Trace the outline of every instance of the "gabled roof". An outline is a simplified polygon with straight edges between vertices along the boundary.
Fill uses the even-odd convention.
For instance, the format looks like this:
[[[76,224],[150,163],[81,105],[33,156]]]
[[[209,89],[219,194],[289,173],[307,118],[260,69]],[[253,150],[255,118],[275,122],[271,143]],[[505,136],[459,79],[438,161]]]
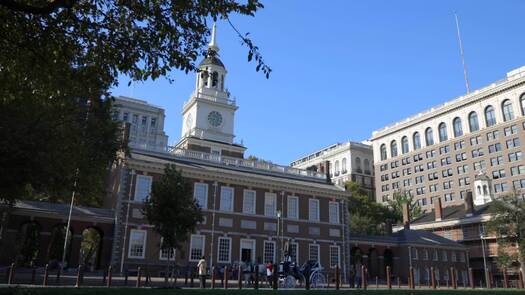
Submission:
[[[465,205],[457,205],[453,206],[442,207],[442,221],[451,220],[456,220],[461,219],[466,217],[466,212]],[[412,221],[411,220],[411,224],[417,224],[430,223],[435,222],[435,211],[433,210],[423,214],[417,218]],[[475,205],[473,215],[470,217],[488,214],[491,203],[482,205],[476,206]]]
[[[425,230],[408,230],[404,229],[390,235],[380,236],[350,236],[350,242],[358,242],[370,244],[389,244],[397,246],[417,246],[440,247],[461,249],[465,248],[463,245]]]
[[[50,215],[56,218],[67,218],[69,214],[70,206],[69,204],[65,204],[39,201],[17,201],[14,206],[14,210],[28,211],[34,214]],[[72,215],[72,219],[84,219],[96,221],[104,221],[113,222],[114,218],[114,213],[113,209],[76,206],[73,206]]]

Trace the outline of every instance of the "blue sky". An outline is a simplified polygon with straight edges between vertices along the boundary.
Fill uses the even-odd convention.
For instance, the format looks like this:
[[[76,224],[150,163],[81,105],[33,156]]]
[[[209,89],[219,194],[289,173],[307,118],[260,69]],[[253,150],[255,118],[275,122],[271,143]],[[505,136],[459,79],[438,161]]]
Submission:
[[[247,63],[247,49],[241,45],[232,29],[224,22],[218,22],[218,41],[221,58],[228,71],[226,86],[236,98],[240,107],[236,114],[236,142],[242,141],[248,149],[246,155],[254,155],[283,165],[305,154],[333,143],[349,140],[360,141],[370,138],[372,131],[465,93],[465,87],[453,12],[457,12],[460,18],[462,35],[471,88],[476,89],[503,78],[508,71],[525,65],[525,39],[523,15],[525,4],[524,0],[486,1],[477,0],[423,1],[343,1],[263,1],[265,8],[257,13],[255,18],[235,16],[230,19],[242,32],[249,32],[273,71],[269,80],[255,70],[255,63]],[[180,138],[182,106],[194,89],[195,73],[174,72],[175,82],[171,84],[165,79],[135,83],[131,87],[127,86],[129,79],[122,76],[120,86],[112,90],[113,95],[124,95],[144,99],[166,109],[165,129],[172,145]]]

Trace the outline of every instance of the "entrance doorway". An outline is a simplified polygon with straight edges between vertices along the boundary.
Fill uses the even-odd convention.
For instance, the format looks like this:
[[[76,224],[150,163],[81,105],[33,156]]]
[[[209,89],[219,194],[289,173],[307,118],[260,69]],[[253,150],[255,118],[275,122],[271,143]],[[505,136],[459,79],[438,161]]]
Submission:
[[[241,239],[240,251],[240,255],[241,261],[246,263],[248,262],[253,263],[255,259],[255,240]]]

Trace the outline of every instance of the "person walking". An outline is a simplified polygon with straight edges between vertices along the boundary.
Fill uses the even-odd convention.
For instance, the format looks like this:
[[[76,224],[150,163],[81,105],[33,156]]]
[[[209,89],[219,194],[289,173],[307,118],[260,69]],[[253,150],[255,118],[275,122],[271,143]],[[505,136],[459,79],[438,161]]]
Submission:
[[[205,256],[202,256],[197,265],[199,277],[200,277],[200,288],[205,288],[206,282],[206,276],[207,262],[206,264]]]

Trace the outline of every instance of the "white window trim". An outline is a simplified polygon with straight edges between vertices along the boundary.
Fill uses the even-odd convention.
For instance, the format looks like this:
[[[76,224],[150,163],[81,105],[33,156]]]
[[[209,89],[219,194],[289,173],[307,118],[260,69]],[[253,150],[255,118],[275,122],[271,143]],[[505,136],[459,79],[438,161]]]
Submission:
[[[299,219],[299,199],[297,196],[293,196],[289,195],[288,197],[287,195],[287,218],[294,219]],[[297,207],[296,208],[295,213],[295,217],[290,217],[291,213],[290,215],[291,210],[290,203],[291,200],[296,200]]]
[[[146,178],[150,180],[150,182],[149,195],[151,192],[151,188],[153,180],[152,176],[138,174],[135,179],[135,183],[134,190],[135,188],[133,201],[138,202],[142,202],[142,200],[138,200],[139,196],[138,195],[139,190],[138,189],[139,178]],[[148,198],[146,196],[146,198],[144,200]]]
[[[147,241],[147,231],[145,230],[136,229],[132,229],[129,231],[128,248],[128,258],[133,259],[144,259],[145,257]],[[135,256],[131,255],[131,250],[132,242],[131,237],[133,232],[144,232],[143,251],[141,256]]]
[[[199,182],[195,182],[194,185],[194,192],[193,197],[196,201],[197,199],[196,193],[197,191],[196,187],[199,185],[201,185],[205,186],[206,190],[205,197],[204,206],[200,208],[205,209],[207,209],[208,205],[208,202],[209,186],[207,183]]]
[[[253,190],[244,189],[243,192],[243,205],[242,212],[246,214],[256,214],[256,210],[257,198],[256,192],[257,191]],[[253,210],[252,212],[248,212],[245,207],[246,201],[246,193],[248,192],[253,192],[254,199],[253,204]]]
[[[270,262],[275,263],[276,261],[276,248],[277,246],[275,241],[266,240],[264,241],[263,242],[263,261],[265,258],[265,254],[266,244],[273,244],[273,254],[272,261]]]
[[[278,214],[276,214],[277,210],[277,194],[275,193],[271,193],[267,192],[265,193],[264,204],[264,215],[266,216],[270,216],[274,217]],[[274,201],[273,212],[267,212],[266,207],[266,201],[270,196]]]
[[[330,201],[329,204],[329,222],[333,224],[340,224],[340,206],[339,202],[335,201]],[[333,218],[331,213],[330,208],[332,205],[336,205],[337,209],[337,220],[336,222],[332,221],[332,217]]]
[[[239,248],[239,261],[241,260],[242,256],[242,246],[243,242],[251,242],[253,246],[252,249],[251,261],[253,262],[257,261],[255,260],[256,256],[256,240],[254,239],[240,239]]]
[[[320,249],[320,245],[318,244],[309,244],[308,251],[309,251],[308,254],[308,260],[312,260],[311,253],[311,247],[314,246],[317,248],[317,256],[319,264],[320,264],[321,257],[319,256],[321,256]]]
[[[232,212],[234,211],[235,195],[234,196],[235,191],[233,187],[223,186],[222,186],[220,191],[220,195],[219,200],[220,198],[219,210],[225,212]],[[222,200],[223,190],[230,190],[232,198],[231,199],[231,206],[229,209],[223,210],[222,205]]]
[[[220,263],[231,263],[232,241],[233,240],[229,237],[219,237],[217,243],[217,262]],[[229,240],[228,260],[220,260],[220,240]]]
[[[320,221],[320,203],[319,199],[311,199],[313,198],[309,199],[308,207],[309,213],[309,220],[312,221]],[[311,206],[309,205],[313,202],[316,202],[317,204],[316,217],[314,218],[312,218]]]
[[[159,260],[163,261],[167,261],[169,259],[167,258],[162,257],[162,248],[163,240],[164,240],[161,236],[160,244],[161,248],[160,246],[159,253]],[[176,249],[174,248],[171,249],[173,253],[173,259],[170,259],[170,261],[174,261],[176,257]]]
[[[330,268],[335,268],[335,265],[331,265],[332,263],[332,249],[337,248],[338,258],[337,265],[340,266],[341,264],[341,255],[340,246],[336,245],[330,245],[329,252],[329,258]]]
[[[195,262],[200,260],[200,257],[196,259],[192,259],[191,256],[191,254],[193,247],[192,237],[201,237],[203,238],[203,242],[202,255],[206,255],[205,254],[206,237],[204,235],[196,234],[192,234],[190,237],[190,247],[188,253],[188,260],[191,261]]]

